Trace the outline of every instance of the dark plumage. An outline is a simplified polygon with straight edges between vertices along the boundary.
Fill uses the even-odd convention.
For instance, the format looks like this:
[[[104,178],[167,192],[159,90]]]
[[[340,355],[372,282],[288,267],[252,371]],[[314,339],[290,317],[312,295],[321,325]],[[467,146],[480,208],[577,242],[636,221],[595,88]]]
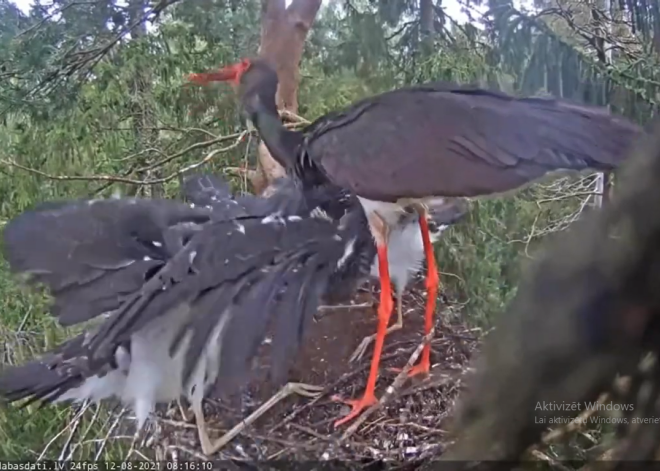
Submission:
[[[6,256],[14,272],[33,274],[32,281],[46,284],[54,298],[53,313],[65,324],[80,323],[103,315],[95,327],[30,363],[0,373],[0,396],[12,401],[28,398],[47,402],[101,400],[114,396],[134,408],[140,428],[156,404],[186,396],[193,404],[204,449],[212,449],[203,427],[201,404],[206,389],[219,380],[221,389],[239,385],[248,377],[250,363],[268,328],[273,330],[273,379],[281,379],[320,300],[350,293],[368,273],[375,257],[375,248],[361,206],[342,191],[332,193],[332,187],[315,187],[304,199],[294,181],[286,177],[279,181],[271,197],[233,196],[224,180],[208,175],[192,175],[184,181],[183,194],[193,205],[157,200],[122,199],[50,203],[24,213],[8,223],[4,234]],[[451,207],[440,210],[436,230],[464,214]],[[400,257],[404,273],[419,257],[419,247]],[[416,219],[402,219],[401,234]]]
[[[45,206],[23,214],[6,225],[4,247],[13,271],[34,274],[33,280],[46,284],[55,298],[56,314],[68,324],[82,322],[106,313],[96,327],[36,361],[4,371],[0,377],[0,394],[11,401],[29,397],[46,401],[100,399],[115,395],[135,409],[140,427],[158,402],[168,402],[183,395],[189,398],[199,419],[201,415],[201,401],[206,389],[220,377],[220,387],[238,386],[248,377],[250,363],[268,328],[273,327],[273,372],[276,380],[281,378],[308,322],[333,276],[340,276],[359,246],[373,246],[360,205],[335,220],[321,206],[288,217],[279,211],[272,214],[226,218],[212,209],[154,200],[119,199],[104,201],[82,201]],[[331,194],[326,201],[329,210],[337,212],[344,199]]]
[[[167,200],[111,199],[107,200],[86,200],[45,204],[33,210],[26,211],[12,220],[3,231],[5,256],[13,272],[27,274],[36,283],[42,283],[48,287],[55,299],[51,312],[63,326],[85,321],[118,307],[125,296],[140,288],[148,275],[156,270],[181,249],[188,238],[204,224],[210,221],[211,211],[204,208],[192,208],[188,205]]]

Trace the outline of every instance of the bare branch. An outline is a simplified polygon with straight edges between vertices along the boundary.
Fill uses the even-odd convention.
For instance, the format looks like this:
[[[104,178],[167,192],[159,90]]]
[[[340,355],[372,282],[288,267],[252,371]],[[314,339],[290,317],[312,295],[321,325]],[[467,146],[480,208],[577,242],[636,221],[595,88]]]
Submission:
[[[142,180],[120,176],[106,175],[77,176],[61,175],[53,175],[18,163],[11,159],[0,159],[0,164],[16,168],[51,180],[60,181],[99,181],[117,183],[123,183],[137,185],[154,185],[168,182],[189,171],[198,168],[212,160],[218,154],[225,153],[238,147],[247,133],[246,131],[237,135],[235,142],[228,146],[211,151],[200,161],[185,167],[165,177],[151,180],[148,179]],[[174,155],[181,156],[181,152]],[[161,165],[166,162],[161,161]]]

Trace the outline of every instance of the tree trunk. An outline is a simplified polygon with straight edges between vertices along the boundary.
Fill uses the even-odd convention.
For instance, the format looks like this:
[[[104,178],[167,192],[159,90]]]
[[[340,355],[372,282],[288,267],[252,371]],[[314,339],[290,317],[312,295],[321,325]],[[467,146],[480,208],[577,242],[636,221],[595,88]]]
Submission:
[[[299,82],[299,66],[302,56],[306,38],[321,5],[321,0],[293,0],[287,9],[285,0],[262,0],[261,39],[259,55],[269,60],[276,68],[279,80],[279,86],[277,96],[278,108],[297,114],[298,110],[297,94]],[[275,179],[284,175],[284,169],[271,157],[263,142],[259,144],[258,155],[258,166],[257,171],[250,179],[255,193],[260,194]]]
[[[420,34],[422,55],[425,59],[433,53],[433,44],[435,13],[433,2],[433,0],[420,0]]]

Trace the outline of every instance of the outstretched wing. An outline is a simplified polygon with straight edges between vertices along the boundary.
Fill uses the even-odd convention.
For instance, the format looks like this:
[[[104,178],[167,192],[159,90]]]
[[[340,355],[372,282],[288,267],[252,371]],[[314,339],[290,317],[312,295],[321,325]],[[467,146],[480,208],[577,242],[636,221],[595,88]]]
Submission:
[[[165,290],[152,280],[169,278],[158,273],[148,281],[133,303],[126,303],[93,332],[80,335],[40,358],[21,366],[7,368],[0,375],[0,396],[12,401],[28,398],[32,401],[55,402],[61,400],[103,399],[112,395],[122,397],[131,363],[131,346],[137,332],[157,328],[160,322],[165,324],[168,313],[181,312],[182,329],[178,341],[186,339],[184,372],[172,371],[173,377],[181,377],[184,384],[208,386],[221,377],[220,385],[229,388],[241,385],[248,375],[252,361],[269,328],[273,333],[272,352],[272,376],[277,381],[281,380],[291,357],[298,349],[305,331],[333,275],[346,267],[352,257],[360,256],[352,250],[360,245],[359,238],[373,246],[364,215],[361,211],[350,213],[341,221],[332,221],[326,218],[259,219],[251,218],[238,221],[213,223],[195,236],[181,252],[159,271],[185,275]],[[228,245],[228,253],[240,253],[229,261],[215,250],[219,235]],[[201,378],[188,381],[203,361]],[[224,237],[241,225],[237,232],[243,237]],[[175,341],[168,357],[183,344]],[[262,245],[254,242],[256,236],[270,243]]]
[[[56,299],[52,312],[64,326],[88,320],[118,307],[125,296],[139,289],[149,275],[183,247],[186,238],[210,219],[210,211],[167,200],[110,199],[71,202],[51,203],[23,213],[9,222],[4,231],[4,252],[12,271],[29,275],[32,282],[45,284]]]
[[[233,195],[228,183],[219,177],[211,174],[206,173],[202,174],[192,174],[183,178],[181,189],[184,197],[196,205],[204,206],[213,204],[226,199],[233,199]]]
[[[186,334],[190,335],[184,380],[189,378],[209,345],[222,341],[220,371],[222,378],[239,377],[248,370],[248,365],[271,322],[275,322],[275,338],[273,342],[274,368],[278,374],[299,344],[306,323],[313,314],[333,275],[346,266],[338,263],[341,259],[359,255],[354,252],[355,238],[362,238],[372,244],[364,214],[359,206],[355,212],[347,214],[345,219],[338,221],[323,217],[280,217],[276,215],[260,218],[249,217],[211,223],[192,237],[184,249],[179,252],[110,318],[89,342],[89,349],[104,357],[119,343],[124,342],[135,332],[180,304],[190,304],[192,317],[176,340],[182,341]]]

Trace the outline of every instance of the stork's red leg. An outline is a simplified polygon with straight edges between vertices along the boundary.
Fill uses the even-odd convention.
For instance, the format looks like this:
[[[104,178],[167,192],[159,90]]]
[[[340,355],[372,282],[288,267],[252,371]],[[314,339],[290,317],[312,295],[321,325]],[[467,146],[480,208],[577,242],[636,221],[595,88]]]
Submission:
[[[357,400],[345,400],[335,396],[332,399],[339,402],[343,402],[352,406],[352,410],[349,414],[335,422],[335,428],[357,417],[364,409],[376,403],[375,388],[378,375],[380,359],[388,325],[393,308],[392,294],[391,289],[391,281],[389,276],[388,259],[387,255],[388,251],[386,242],[384,243],[377,242],[378,246],[379,276],[381,285],[380,300],[378,315],[379,320],[378,325],[373,356],[369,375],[363,397]]]
[[[427,264],[427,274],[426,281],[427,295],[425,317],[425,335],[429,333],[432,329],[434,324],[434,314],[436,305],[437,295],[440,280],[434,252],[430,237],[427,219],[426,210],[420,212],[419,222],[422,235]],[[420,363],[413,367],[409,374],[411,376],[422,373],[427,374],[430,370],[430,346],[428,343],[423,349]]]
[[[420,210],[419,222],[422,235],[427,264],[427,274],[426,281],[427,295],[425,315],[425,335],[429,333],[432,329],[434,324],[434,313],[436,305],[437,293],[440,279],[439,276],[432,244],[430,238],[426,210]],[[410,370],[409,376],[414,376],[420,374],[428,374],[430,371],[430,346],[428,343],[423,349],[420,362]],[[393,371],[401,371],[401,369],[396,369],[392,368]]]

